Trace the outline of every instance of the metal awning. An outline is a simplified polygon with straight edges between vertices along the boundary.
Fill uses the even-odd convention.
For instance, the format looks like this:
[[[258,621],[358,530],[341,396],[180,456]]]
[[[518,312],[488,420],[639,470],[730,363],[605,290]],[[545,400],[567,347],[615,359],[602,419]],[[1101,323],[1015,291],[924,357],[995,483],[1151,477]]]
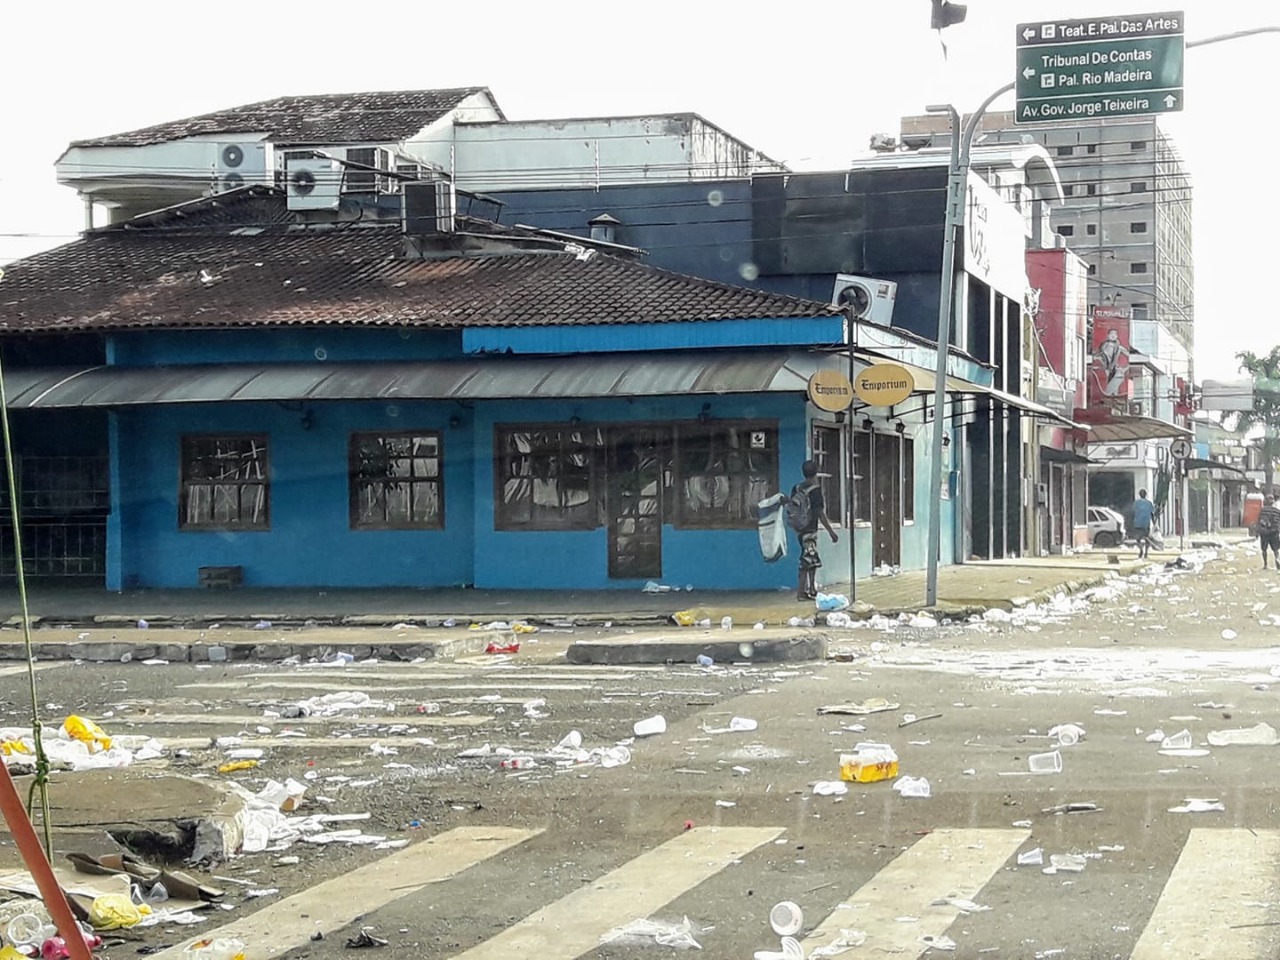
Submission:
[[[800,351],[772,352],[747,351],[723,352],[688,351],[676,354],[604,354],[564,357],[491,357],[433,361],[276,364],[230,364],[124,368],[107,366],[73,369],[14,370],[5,374],[6,397],[12,409],[41,409],[255,401],[408,400],[442,399],[457,400],[599,397],[631,397],[682,394],[711,395],[769,392],[806,392],[808,377],[819,368],[840,366],[829,355]]]
[[[1016,408],[1030,416],[1053,420],[1074,429],[1083,429],[1080,425],[1045,406],[999,389],[954,376],[948,375],[946,379],[946,392],[954,396],[987,396]],[[933,395],[936,384],[936,372],[930,369],[893,360],[887,360],[874,355],[855,353],[857,359],[872,363],[891,362],[903,367],[911,373],[915,384],[914,394]]]
[[[1184,437],[1190,438],[1194,435],[1191,431],[1168,422],[1151,417],[1108,414],[1104,417],[1093,411],[1078,411],[1075,416],[1084,421],[1088,431],[1087,442],[1092,443],[1117,443],[1153,439],[1163,439]]]
[[[1202,469],[1213,470],[1220,470],[1234,472],[1243,475],[1246,471],[1239,467],[1233,465],[1207,459],[1193,458],[1185,458],[1181,461],[1186,470],[1198,470]]]
[[[1075,465],[1085,465],[1094,464],[1099,462],[1072,451],[1043,445],[1040,448],[1040,455],[1045,461]]]

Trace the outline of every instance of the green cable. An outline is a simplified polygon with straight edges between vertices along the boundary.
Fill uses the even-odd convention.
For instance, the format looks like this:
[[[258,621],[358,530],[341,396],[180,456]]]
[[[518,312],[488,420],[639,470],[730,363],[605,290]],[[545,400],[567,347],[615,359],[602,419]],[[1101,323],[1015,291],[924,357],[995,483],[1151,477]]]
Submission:
[[[42,830],[46,855],[52,862],[53,852],[51,829],[51,812],[48,795],[49,762],[44,750],[36,684],[34,652],[22,554],[20,520],[7,400],[4,383],[2,362],[0,365],[0,425],[2,429],[8,491],[13,532],[17,583],[21,608],[23,633],[32,710],[32,729],[36,757],[35,774],[27,799],[27,811],[29,818],[34,807],[35,795],[39,790],[42,816]],[[0,269],[0,281],[5,273]]]

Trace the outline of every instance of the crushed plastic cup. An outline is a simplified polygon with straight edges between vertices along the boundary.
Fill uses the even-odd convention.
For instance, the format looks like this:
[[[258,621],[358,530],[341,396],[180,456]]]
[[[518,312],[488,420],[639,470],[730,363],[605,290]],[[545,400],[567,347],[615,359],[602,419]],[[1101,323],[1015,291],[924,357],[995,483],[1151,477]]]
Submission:
[[[893,784],[893,789],[899,793],[903,798],[921,798],[926,799],[931,796],[931,787],[927,778],[921,777],[903,776]]]
[[[712,657],[705,654],[699,654],[696,658],[697,665],[703,667],[710,667],[714,665],[714,660]]]
[[[1047,753],[1033,754],[1028,756],[1029,771],[1034,774],[1049,774],[1060,773],[1063,768],[1062,758],[1059,751],[1055,750]]]
[[[30,913],[22,913],[15,917],[9,922],[6,932],[10,942],[19,946],[29,946],[43,942],[45,923],[39,917]]]
[[[758,727],[758,722],[754,719],[736,716],[731,718],[729,725],[729,729],[734,732],[746,732],[755,731]]]
[[[1056,737],[1060,746],[1073,746],[1086,737],[1085,729],[1076,724],[1068,723],[1058,725],[1050,729],[1048,733],[1050,737]]]
[[[1162,740],[1161,749],[1187,749],[1192,747],[1192,737],[1188,729],[1183,730]]]
[[[198,940],[183,948],[182,953],[183,960],[244,960],[245,945],[241,940],[230,938],[219,938]]]
[[[607,769],[629,764],[632,758],[630,750],[622,745],[602,749],[599,754],[601,767]]]
[[[661,715],[655,715],[655,716],[634,722],[633,729],[634,735],[638,737],[646,737],[661,734],[665,732],[667,728],[665,718]]]
[[[1043,864],[1043,851],[1041,847],[1037,847],[1029,851],[1021,852],[1017,855],[1017,864],[1020,866],[1038,866]]]
[[[1247,745],[1272,746],[1280,742],[1277,732],[1271,725],[1265,722],[1261,722],[1254,727],[1210,732],[1206,737],[1211,746]]]
[[[1088,861],[1083,855],[1073,854],[1052,854],[1050,858],[1050,867],[1057,872],[1083,872]]]
[[[803,912],[797,904],[791,901],[783,901],[774,905],[770,912],[769,917],[770,924],[775,934],[784,937],[794,936],[803,927]]]

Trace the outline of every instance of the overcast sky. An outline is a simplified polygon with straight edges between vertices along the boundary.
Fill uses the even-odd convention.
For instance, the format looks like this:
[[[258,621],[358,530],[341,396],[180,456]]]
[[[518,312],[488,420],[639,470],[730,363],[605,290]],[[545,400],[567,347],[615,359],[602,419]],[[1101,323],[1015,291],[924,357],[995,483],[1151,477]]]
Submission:
[[[929,0],[798,0],[764,5],[714,0],[651,0],[634,4],[491,1],[483,5],[310,3],[290,6],[63,0],[57,4],[13,3],[4,10],[5,51],[0,67],[7,135],[0,161],[0,263],[72,239],[83,223],[83,210],[71,189],[57,185],[52,164],[68,142],[284,94],[488,85],[510,119],[695,111],[795,169],[837,169],[865,151],[871,133],[897,131],[897,117],[946,100],[968,110],[1013,77],[1015,24],[1042,19],[1185,9],[1188,39],[1280,22],[1280,15],[1251,0],[1185,0],[1180,6],[1129,0],[1117,5],[1060,0],[971,0],[967,21],[944,32],[950,56],[944,60],[937,33],[929,29]],[[1280,49],[1280,33],[1187,51],[1187,109],[1167,123],[1190,167],[1195,193],[1197,372],[1201,378],[1233,375],[1236,349],[1266,350],[1280,342],[1280,327],[1272,313],[1275,229],[1280,203],[1269,183],[1280,126],[1270,101]],[[1011,109],[1012,95],[995,106]]]

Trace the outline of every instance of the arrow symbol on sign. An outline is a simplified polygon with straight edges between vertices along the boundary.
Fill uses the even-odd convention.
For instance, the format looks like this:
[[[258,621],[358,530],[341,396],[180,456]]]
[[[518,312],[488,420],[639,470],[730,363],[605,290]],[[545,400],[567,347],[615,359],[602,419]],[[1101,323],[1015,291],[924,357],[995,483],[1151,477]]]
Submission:
[[[1171,108],[1177,103],[1177,99],[1174,95],[1170,94],[1164,98],[1164,102],[1167,108]]]
[[[1034,76],[1035,76],[1037,71],[1031,67],[1027,67],[1023,72],[1024,78],[1029,79]]]
[[[1036,32],[1034,28],[1028,27],[1023,34],[1025,40],[1031,40],[1036,36]]]

